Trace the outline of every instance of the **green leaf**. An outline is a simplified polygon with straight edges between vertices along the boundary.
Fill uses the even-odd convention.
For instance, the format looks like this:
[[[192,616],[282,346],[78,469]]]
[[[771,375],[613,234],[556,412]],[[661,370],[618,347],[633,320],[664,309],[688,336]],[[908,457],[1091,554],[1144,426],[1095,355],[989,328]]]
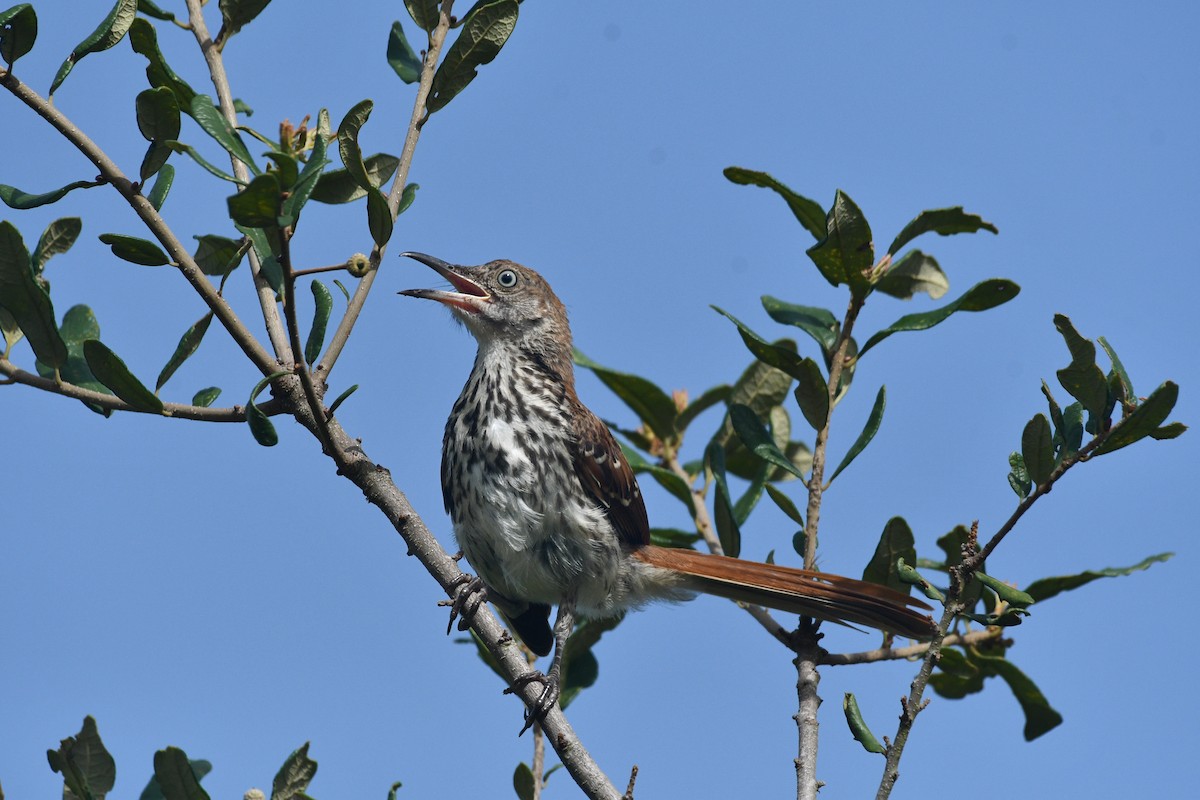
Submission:
[[[30,194],[9,185],[0,184],[0,200],[10,207],[16,210],[26,210],[56,202],[73,190],[81,188],[92,188],[104,184],[99,181],[76,181],[52,191],[40,194]]]
[[[196,94],[191,100],[190,108],[192,116],[200,127],[232,156],[243,162],[253,175],[259,175],[261,171],[254,161],[239,134],[213,104],[212,98],[208,95]]]
[[[300,172],[291,187],[289,195],[283,204],[283,213],[297,219],[300,212],[313,193],[324,169],[330,162],[326,155],[328,143],[328,139],[323,133],[318,133],[315,138],[313,148],[304,167]]]
[[[368,120],[373,109],[373,102],[367,98],[351,108],[340,123],[337,136],[340,156],[350,177],[359,188],[365,191],[376,187],[371,182],[364,163],[358,139],[362,127]]]
[[[795,192],[766,173],[738,167],[727,167],[723,172],[724,176],[733,183],[741,185],[751,185],[773,190],[782,197],[798,221],[819,241],[826,236],[826,215],[824,209],[816,202]]]
[[[1020,290],[1016,283],[1003,279],[990,279],[975,285],[956,300],[944,306],[930,311],[906,315],[902,317],[890,326],[872,335],[859,351],[859,358],[873,347],[894,333],[901,332],[925,330],[938,324],[956,312],[961,311],[977,312],[993,308],[1011,300],[1016,297]]]
[[[387,244],[393,234],[394,221],[385,195],[377,189],[372,189],[367,192],[368,227],[374,243],[381,248]]]
[[[404,0],[404,4],[413,20],[423,31],[430,32],[435,28],[439,20],[438,0]]]
[[[560,705],[565,708],[578,695],[580,691],[593,685],[597,679],[599,667],[593,649],[605,633],[614,629],[623,620],[623,614],[600,620],[588,620],[578,625],[568,638],[564,650],[562,669],[563,684]]]
[[[54,310],[49,295],[36,279],[33,272],[30,257],[19,232],[11,223],[4,221],[0,223],[0,305],[7,311],[28,340],[38,360],[53,368],[62,367],[68,359],[67,349],[56,324]]]
[[[535,779],[531,768],[522,761],[516,768],[513,775],[513,786],[519,800],[534,800],[535,796]]]
[[[104,394],[112,394],[111,390],[96,379],[86,361],[83,351],[84,342],[90,339],[98,339],[100,335],[100,328],[93,312],[88,306],[80,304],[71,307],[64,315],[59,332],[67,348],[67,360],[58,370],[59,377],[67,383]],[[35,365],[39,374],[52,380],[55,376],[55,369],[39,359]],[[111,415],[112,411],[83,400],[85,406],[91,410],[107,417]]]
[[[315,306],[313,323],[306,341],[305,352],[306,362],[311,365],[315,364],[323,346],[328,322],[332,309],[333,299],[329,289],[317,280],[312,280],[311,289],[314,299]]]
[[[422,64],[414,52],[406,37],[400,21],[395,21],[390,32],[387,48],[387,61],[403,82],[411,84],[419,81]]]
[[[151,145],[143,160],[140,172],[140,181],[145,182],[163,166],[172,151],[164,142],[178,139],[181,128],[181,120],[178,102],[170,88],[164,86],[145,90],[137,95],[135,103],[137,122],[140,132]]]
[[[173,13],[165,11],[149,0],[138,0],[138,11],[147,16],[164,21],[173,22],[176,18]]]
[[[766,483],[765,488],[766,492],[772,500],[787,517],[797,524],[803,527],[804,523],[803,515],[791,499],[771,483]]]
[[[168,747],[155,753],[153,761],[154,765],[154,779],[165,800],[209,800],[209,796],[200,785],[198,776],[183,750],[175,747]]]
[[[946,598],[944,594],[927,580],[914,568],[906,563],[905,559],[901,558],[896,561],[896,574],[900,581],[906,585],[917,586],[929,599],[939,602],[944,602]]]
[[[1009,462],[1011,469],[1008,476],[1010,486],[1020,499],[1027,497],[1032,487],[1032,483],[1023,457],[1020,452],[1012,451],[1009,456]]]
[[[23,338],[23,334],[14,317],[0,304],[0,332],[3,336],[5,345],[4,350],[0,353],[0,357],[7,358],[13,346]]]
[[[802,413],[809,425],[816,431],[823,429],[827,423],[830,409],[830,403],[828,386],[818,365],[811,359],[803,359],[803,373],[793,394]]]
[[[91,716],[85,716],[80,733],[61,741],[59,750],[47,750],[48,760],[52,769],[64,776],[64,799],[72,795],[80,800],[91,798],[102,800],[113,787],[116,773],[115,762],[100,738],[95,721]]]
[[[790,432],[790,418],[781,404],[787,395],[793,380],[786,373],[755,359],[735,383],[726,402],[739,403],[749,406],[765,424],[770,424],[775,445],[795,461],[804,458],[806,449],[799,443],[789,444]],[[730,473],[746,479],[755,477],[762,461],[746,448],[734,432],[728,412],[712,440],[719,442],[726,449],[726,467]],[[791,473],[779,470],[777,474],[769,476],[769,480],[792,479]],[[790,342],[782,340],[773,344],[786,346]],[[804,470],[808,465],[797,464],[797,468]]]
[[[1128,405],[1135,405],[1137,396],[1130,378],[1122,363],[1114,350],[1103,336],[1096,339],[1108,356],[1112,365],[1112,372],[1117,378],[1123,388],[1123,392]]]
[[[650,528],[650,543],[661,547],[684,548],[691,548],[701,538],[698,533],[668,528]]]
[[[156,211],[160,211],[173,183],[175,172],[174,166],[164,163],[159,169],[153,186],[146,196],[148,202],[154,207]]]
[[[11,67],[17,59],[30,52],[35,42],[37,34],[37,18],[33,7],[27,3],[22,3],[0,12],[0,57]]]
[[[321,174],[311,195],[312,200],[328,204],[338,204],[351,202],[365,196],[367,192],[355,179],[347,169],[324,170]],[[367,181],[372,186],[382,186],[391,178],[398,166],[400,160],[391,154],[379,153],[366,158],[363,162]],[[401,208],[405,207],[402,199]]]
[[[226,237],[211,234],[205,235],[193,236],[199,242],[194,256],[194,260],[203,273],[210,276],[225,275],[240,265],[245,253],[242,243]]]
[[[218,41],[226,40],[257,17],[265,8],[271,0],[220,0],[219,5],[223,22],[221,31],[218,37]]]
[[[146,19],[134,19],[129,31],[129,38],[133,50],[147,59],[146,75],[151,87],[165,86],[173,92],[180,110],[190,115],[192,114],[191,104],[196,92],[170,68],[158,46],[156,30]]]
[[[246,408],[247,424],[255,440],[262,446],[269,447],[278,444],[278,435],[272,423],[265,413],[255,404],[255,400],[260,392],[273,380],[283,375],[290,374],[286,371],[281,371],[265,377],[257,382],[250,395]]]
[[[734,516],[733,507],[726,478],[725,451],[719,442],[712,441],[706,449],[705,458],[707,465],[713,476],[715,484],[714,519],[719,539],[725,555],[736,558],[740,554],[741,544],[741,534]]]
[[[196,352],[213,318],[213,312],[209,311],[188,329],[180,339],[174,352],[156,380],[155,390],[156,394],[185,361]]]
[[[949,289],[949,281],[935,259],[919,250],[912,250],[893,262],[875,284],[876,289],[888,295],[902,299],[910,299],[919,292],[928,294],[931,299],[940,299]]]
[[[796,353],[795,344],[789,341],[790,348],[770,343],[766,341],[735,317],[717,306],[709,306],[733,322],[737,327],[740,335],[745,345],[759,360],[785,372],[793,377],[799,377],[805,374],[801,366],[802,359]]]
[[[278,179],[274,173],[264,173],[256,177],[240,192],[227,198],[227,204],[230,216],[236,224],[249,228],[272,228],[277,226],[281,199],[281,189]]]
[[[309,743],[307,742],[290,754],[275,776],[272,787],[271,800],[307,800],[305,793],[317,770],[317,763],[308,756]]]
[[[410,183],[403,188],[396,214],[397,217],[405,212],[412,205],[415,200],[416,194],[420,188],[420,184]]]
[[[1030,584],[1024,591],[1036,602],[1041,602],[1065,591],[1073,590],[1098,579],[1125,576],[1130,575],[1135,572],[1145,570],[1155,563],[1167,562],[1175,553],[1167,552],[1151,556],[1131,566],[1086,571],[1073,575],[1050,577],[1037,580]]]
[[[274,228],[268,229],[235,225],[237,229],[247,236],[260,262],[260,273],[279,297],[283,295],[283,282],[282,267],[278,259],[279,247],[278,229]]]
[[[862,299],[872,290],[866,274],[873,264],[874,256],[871,230],[862,212],[849,196],[838,189],[832,208],[827,213],[824,236],[818,243],[807,250],[808,255],[828,282],[834,286],[845,284],[849,286],[853,296]]]
[[[1055,466],[1052,435],[1050,425],[1045,416],[1039,413],[1026,424],[1022,436],[1022,459],[1030,481],[1036,486],[1040,486],[1048,481]]]
[[[63,217],[55,220],[49,224],[42,234],[32,256],[32,267],[35,275],[41,275],[49,259],[55,255],[62,254],[68,251],[75,243],[82,229],[81,219],[77,217]]]
[[[163,412],[163,402],[136,378],[121,359],[99,340],[90,339],[83,342],[83,354],[91,371],[95,377],[134,410],[159,414]]]
[[[700,414],[726,400],[731,392],[731,387],[725,383],[707,390],[694,400],[690,401],[683,410],[678,412],[675,422],[675,428],[677,432],[682,434],[695,419]]]
[[[976,570],[975,576],[985,586],[993,591],[1003,601],[1015,608],[1023,609],[1036,602],[1031,595],[981,572]]]
[[[864,428],[828,481],[830,483],[856,458],[875,436],[881,425],[886,399],[886,386],[881,386]]]
[[[1064,424],[1063,434],[1065,453],[1074,453],[1080,449],[1084,432],[1083,407],[1081,403],[1074,402],[1063,410]]]
[[[173,150],[187,155],[200,166],[211,174],[219,178],[236,184],[240,187],[246,185],[247,182],[238,179],[232,175],[220,169],[206,160],[192,147],[177,141],[171,141],[164,144]]]
[[[854,695],[848,692],[844,694],[843,708],[848,725],[855,740],[859,742],[867,752],[883,754],[886,750],[869,729],[862,716]]]
[[[1048,701],[1033,682],[1018,668],[1005,658],[989,656],[976,652],[972,658],[987,675],[999,675],[1008,685],[1021,707],[1025,715],[1024,738],[1028,741],[1032,741],[1061,724],[1063,720],[1062,716],[1049,705]]]
[[[460,33],[448,50],[434,77],[426,105],[428,113],[432,114],[444,107],[476,77],[477,67],[491,62],[498,54],[515,27],[519,13],[519,0],[495,0],[478,3],[464,21]]]
[[[171,263],[169,258],[154,242],[136,237],[118,234],[106,233],[98,237],[101,242],[110,246],[112,253],[119,258],[134,264],[153,267],[166,265]]]
[[[286,190],[294,186],[299,176],[299,163],[296,157],[287,153],[271,150],[264,154],[266,158],[273,162],[275,175],[281,187]]]
[[[1127,446],[1143,438],[1154,435],[1173,409],[1178,397],[1178,386],[1174,382],[1166,381],[1137,406],[1135,410],[1116,425],[1104,441],[1095,451],[1096,455],[1109,453]]]
[[[666,441],[672,440],[674,436],[674,425],[677,413],[676,405],[672,398],[651,381],[636,375],[615,371],[597,364],[576,348],[573,352],[575,363],[591,371],[637,415],[639,419],[657,435],[659,439]]]
[[[192,405],[206,408],[211,406],[220,395],[221,389],[217,387],[208,387],[199,391],[193,396]]]
[[[761,301],[769,316],[776,322],[797,327],[809,334],[820,346],[827,359],[835,347],[840,327],[834,315],[827,309],[791,304],[770,296],[763,296]]]
[[[1064,388],[1080,402],[1089,415],[1089,429],[1097,433],[1100,428],[1095,426],[1103,418],[1109,395],[1108,384],[1103,372],[1095,362],[1096,352],[1093,342],[1081,336],[1067,317],[1057,313],[1054,318],[1055,327],[1063,337],[1071,355],[1071,363],[1065,368],[1057,371],[1057,377]]]
[[[898,562],[916,563],[916,555],[914,538],[910,527],[902,517],[897,516],[890,519],[885,525],[873,556],[864,569],[862,576],[862,580],[885,586],[903,594],[909,594],[909,584],[900,578]]]
[[[71,71],[76,63],[87,55],[107,50],[122,40],[136,17],[137,0],[118,0],[108,15],[93,32],[76,46],[60,67],[53,81],[48,94],[52,96]]]
[[[337,396],[333,402],[329,405],[328,412],[330,415],[334,414],[343,401],[353,394],[359,388],[359,384],[354,384]]]
[[[987,230],[998,235],[998,229],[992,224],[983,220],[980,216],[966,213],[961,206],[955,207],[922,211],[918,216],[908,223],[896,237],[887,252],[894,256],[904,245],[924,233],[935,232],[943,236]]]
[[[731,404],[729,410],[731,422],[738,437],[758,457],[791,473],[802,480],[804,475],[780,450],[773,441],[757,415],[750,407],[742,404]]]
[[[1160,427],[1148,435],[1155,440],[1167,440],[1176,438],[1186,432],[1188,426],[1178,422],[1174,422]]]
[[[138,800],[168,800],[158,784],[158,778],[151,775],[146,787],[138,797]],[[188,759],[188,764],[192,769],[192,774],[196,776],[196,780],[203,780],[205,775],[212,772],[212,762],[199,758],[194,759]]]

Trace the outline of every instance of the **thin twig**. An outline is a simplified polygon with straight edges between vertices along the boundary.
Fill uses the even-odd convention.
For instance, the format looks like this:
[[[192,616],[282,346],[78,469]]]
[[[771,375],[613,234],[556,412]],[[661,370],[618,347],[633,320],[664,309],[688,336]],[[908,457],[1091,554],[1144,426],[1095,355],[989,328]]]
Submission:
[[[428,35],[428,48],[425,54],[415,99],[397,171],[388,196],[388,206],[393,219],[396,217],[408,176],[416,146],[427,114],[426,105],[442,48],[449,30],[453,0],[443,0],[438,24]],[[376,245],[369,256],[370,267],[359,282],[321,360],[313,372],[326,380],[340,356],[357,321],[378,272],[386,247]]]
[[[836,666],[871,663],[894,660],[911,660],[924,655],[929,649],[930,643],[923,642],[900,648],[888,647],[867,651],[839,654],[824,654],[818,662],[824,666]],[[970,646],[1003,637],[1003,627],[990,627],[963,634],[955,634],[944,637],[943,647],[957,645]]]

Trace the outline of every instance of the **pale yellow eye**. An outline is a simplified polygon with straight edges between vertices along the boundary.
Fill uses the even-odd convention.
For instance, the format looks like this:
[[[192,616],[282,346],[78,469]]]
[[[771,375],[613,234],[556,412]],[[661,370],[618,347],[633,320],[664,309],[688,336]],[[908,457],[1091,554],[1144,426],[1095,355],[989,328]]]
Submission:
[[[499,273],[497,277],[497,281],[500,287],[505,288],[512,288],[518,283],[518,277],[515,271],[510,269],[506,269]]]

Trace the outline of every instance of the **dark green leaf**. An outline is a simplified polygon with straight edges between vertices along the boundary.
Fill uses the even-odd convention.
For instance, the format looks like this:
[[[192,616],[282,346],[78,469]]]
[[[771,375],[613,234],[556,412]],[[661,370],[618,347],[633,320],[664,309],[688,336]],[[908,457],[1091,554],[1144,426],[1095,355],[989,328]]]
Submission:
[[[690,401],[683,410],[678,412],[675,422],[675,430],[682,434],[700,413],[719,404],[728,398],[732,388],[728,385],[723,384],[707,390],[694,400]]]
[[[1007,683],[1025,714],[1024,738],[1028,741],[1032,741],[1061,724],[1063,720],[1062,716],[1050,706],[1046,698],[1029,678],[1014,665],[1005,658],[989,656],[979,653],[973,653],[973,659],[986,674],[999,676]]]
[[[733,513],[733,507],[726,477],[724,448],[717,442],[713,440],[706,449],[706,462],[715,482],[714,518],[719,540],[725,555],[736,558],[740,554],[741,542],[741,535]]]
[[[394,221],[385,195],[377,189],[372,189],[367,192],[367,211],[369,231],[375,244],[381,248],[387,244],[393,234]]]
[[[176,371],[198,348],[213,318],[213,312],[209,311],[187,330],[180,339],[174,352],[160,373],[156,381],[155,392],[159,391]]]
[[[83,352],[83,345],[86,340],[100,338],[100,328],[92,310],[85,305],[74,305],[64,315],[59,332],[67,348],[67,361],[59,368],[59,376],[67,383],[104,394],[113,394],[110,390],[96,379],[88,365]],[[39,359],[36,364],[37,372],[44,377],[55,378],[55,370]],[[111,415],[111,410],[84,401],[84,405],[93,411],[107,417]]]
[[[438,0],[404,0],[406,7],[415,23],[423,30],[428,32],[433,30],[439,21]]]
[[[205,159],[191,146],[175,141],[171,141],[164,144],[173,150],[187,155],[199,165],[211,174],[219,178],[236,184],[240,187],[246,185],[246,182],[240,180],[212,164]]]
[[[1120,382],[1127,404],[1135,406],[1137,396],[1129,376],[1118,356],[1102,335],[1097,340],[1108,356],[1112,366],[1112,372]]]
[[[410,84],[418,82],[422,65],[405,36],[403,28],[399,21],[395,21],[392,26],[387,45],[387,61],[403,82]]]
[[[790,419],[782,405],[793,380],[785,373],[756,359],[735,383],[726,402],[739,403],[749,406],[765,424],[770,424],[774,443],[787,455],[804,459],[803,446],[796,444],[789,453]],[[746,448],[735,434],[728,413],[713,438],[726,448],[726,467],[730,473],[746,479],[752,478],[757,472],[762,461]],[[779,469],[776,474],[769,476],[769,480],[792,479],[792,474]],[[773,344],[786,346],[790,342],[782,340]],[[808,465],[796,465],[803,471]]]
[[[0,224],[0,306],[4,307],[27,338],[38,360],[53,368],[63,367],[67,360],[67,347],[60,335],[49,295],[37,281],[32,270],[30,256],[17,229],[9,222],[3,220]]]
[[[204,274],[212,276],[228,274],[240,264],[245,253],[241,242],[225,237],[211,234],[207,235],[193,236],[199,242],[193,259]]]
[[[894,256],[908,242],[927,232],[935,232],[943,236],[987,230],[995,234],[999,233],[997,228],[977,215],[966,214],[961,206],[923,211],[905,226],[892,243],[888,250],[889,254]]]
[[[90,339],[83,343],[83,354],[91,371],[95,377],[134,410],[159,414],[163,412],[163,402],[136,378],[120,358],[98,340]]]
[[[901,579],[897,561],[902,560],[907,563],[916,563],[916,554],[913,533],[905,520],[898,516],[892,518],[886,523],[873,556],[863,571],[862,580],[882,585],[904,594],[909,594],[909,584]]]
[[[910,299],[919,292],[928,294],[931,299],[940,299],[949,289],[949,281],[935,259],[919,250],[912,250],[893,262],[880,279],[874,284],[876,289],[888,295],[902,299]]]
[[[1178,422],[1174,422],[1160,427],[1148,435],[1155,440],[1167,440],[1176,438],[1186,432],[1188,426]]]
[[[37,195],[27,193],[12,186],[0,184],[0,200],[11,208],[18,210],[26,210],[56,202],[71,191],[81,188],[92,188],[103,184],[98,181],[76,181],[55,190]]]
[[[350,177],[357,186],[364,191],[374,188],[366,169],[358,139],[362,127],[368,119],[373,109],[373,102],[368,99],[360,102],[350,109],[340,123],[337,136],[340,156]]]
[[[77,217],[63,217],[55,220],[44,230],[34,251],[32,258],[32,267],[35,275],[39,275],[43,272],[45,265],[52,256],[67,252],[75,243],[82,229],[81,219]]]
[[[990,279],[975,285],[956,300],[937,309],[903,316],[889,327],[872,335],[859,351],[859,357],[892,334],[898,332],[925,330],[938,324],[957,311],[967,311],[974,312],[987,310],[1000,305],[1016,297],[1020,290],[1016,283],[1003,279]]]
[[[804,530],[800,530],[793,535],[792,544],[794,550],[802,559],[807,557],[806,554],[807,536]]]
[[[825,309],[791,304],[770,296],[762,296],[762,303],[769,316],[777,322],[798,327],[807,333],[820,345],[822,352],[827,357],[832,352],[837,340],[839,325],[832,313]]]
[[[685,548],[690,548],[701,538],[699,533],[667,528],[650,528],[650,535],[651,544],[662,547]]]
[[[864,428],[844,458],[828,481],[830,483],[856,458],[874,437],[880,427],[886,402],[886,387],[881,386]]]
[[[975,576],[985,586],[995,592],[999,599],[1007,603],[1014,608],[1023,609],[1034,603],[1034,599],[1031,595],[981,572],[976,570]]]
[[[843,708],[848,725],[855,740],[859,742],[867,752],[882,754],[886,752],[884,746],[877,740],[863,719],[854,695],[847,692],[844,696]]]
[[[152,775],[150,779],[138,800],[167,800],[157,782],[157,778]],[[189,759],[188,763],[197,781],[202,780],[212,769],[211,762],[201,759]]]
[[[118,234],[107,233],[99,235],[99,240],[103,243],[109,245],[114,255],[123,260],[136,264],[146,266],[161,266],[171,263],[169,258],[154,242],[136,237]]]
[[[565,708],[583,689],[592,686],[598,677],[598,662],[593,651],[594,646],[599,642],[603,634],[614,629],[623,620],[623,614],[605,619],[586,621],[578,625],[568,638],[564,650],[562,665],[563,687],[559,705]]]
[[[277,225],[281,199],[281,188],[275,173],[266,173],[257,176],[240,192],[226,199],[230,216],[236,224],[249,228],[271,228]]]
[[[787,517],[800,526],[804,526],[804,520],[802,514],[792,500],[771,483],[766,483],[765,488],[768,495],[772,500]]]
[[[174,166],[164,163],[159,169],[153,186],[146,196],[148,202],[153,206],[156,211],[160,211],[173,183],[175,172]]]
[[[49,96],[53,94],[66,78],[76,63],[88,54],[101,52],[114,46],[122,40],[136,17],[137,0],[117,0],[116,4],[105,19],[89,36],[78,44],[60,67],[49,90]]]
[[[806,420],[816,432],[824,428],[828,420],[830,405],[828,386],[818,365],[811,359],[804,359],[802,366],[803,373],[794,392],[794,396]]]
[[[279,297],[283,295],[283,280],[282,267],[278,259],[279,247],[278,228],[267,229],[234,225],[237,229],[247,236],[260,262],[260,273]]]
[[[318,133],[315,138],[313,148],[304,167],[299,173],[283,206],[284,214],[296,218],[313,193],[324,169],[330,162],[326,156],[328,140],[324,134]]]
[[[415,200],[416,194],[420,188],[419,184],[409,183],[403,188],[396,214],[397,217],[405,212],[412,205]]]
[[[258,395],[272,380],[289,373],[282,371],[265,377],[258,381],[252,391],[246,407],[246,415],[249,428],[256,441],[263,446],[269,447],[278,444],[278,435],[268,416],[254,403]]]
[[[1153,436],[1173,409],[1178,397],[1178,386],[1174,382],[1166,381],[1149,396],[1128,416],[1121,420],[1095,452],[1096,456],[1120,449],[1148,436]]]
[[[1066,342],[1071,355],[1071,362],[1069,366],[1057,371],[1058,380],[1068,392],[1080,402],[1088,413],[1091,421],[1098,421],[1103,417],[1109,394],[1108,384],[1103,372],[1095,362],[1096,352],[1093,342],[1083,337],[1078,333],[1069,319],[1065,315],[1055,314],[1054,324]]]
[[[164,21],[173,22],[176,18],[173,13],[165,11],[149,0],[138,0],[138,11],[147,16]]]
[[[317,772],[317,763],[308,756],[309,743],[307,742],[290,754],[275,776],[272,787],[271,800],[306,800],[305,791]]]
[[[1035,486],[1040,486],[1048,480],[1055,466],[1053,447],[1053,438],[1050,425],[1045,416],[1039,413],[1026,424],[1022,436],[1022,460],[1029,478]]]
[[[946,598],[944,594],[927,580],[914,568],[906,563],[905,559],[901,558],[896,561],[897,578],[906,585],[917,586],[929,599],[939,602],[944,602]]]
[[[259,175],[261,171],[254,161],[239,134],[214,105],[211,96],[198,94],[191,99],[191,115],[200,127],[230,154],[244,163],[253,174]]]
[[[1081,403],[1075,402],[1065,408],[1063,412],[1064,422],[1063,436],[1065,453],[1073,453],[1079,450],[1081,446],[1084,432],[1083,407]]]
[[[161,793],[165,800],[210,800],[208,795],[199,784],[199,777],[183,751],[175,747],[168,747],[155,753],[153,761],[154,765],[154,778]]]
[[[1024,591],[1038,603],[1064,592],[1078,588],[1097,579],[1124,576],[1147,569],[1153,564],[1168,561],[1175,553],[1168,552],[1151,556],[1132,566],[1087,571],[1073,575],[1051,577],[1035,580]]]
[[[281,187],[286,190],[294,186],[299,176],[299,163],[296,157],[287,153],[271,150],[266,153],[265,157],[272,161],[275,167],[274,172]]]
[[[13,346],[23,338],[23,334],[14,317],[0,304],[0,333],[2,333],[4,340],[4,349],[0,353],[0,357],[7,358]]]
[[[577,349],[574,349],[574,360],[576,364],[590,370],[612,391],[663,441],[671,440],[674,435],[674,425],[677,413],[676,405],[672,398],[656,385],[642,377],[609,369],[594,362]]]
[[[871,288],[866,272],[872,267],[874,259],[871,229],[861,211],[848,195],[838,190],[832,207],[827,214],[824,235],[818,243],[808,249],[807,253],[829,283],[835,286],[847,284],[856,298],[866,297]]]
[[[735,324],[746,347],[761,361],[785,372],[793,377],[798,377],[804,374],[801,365],[802,359],[797,355],[794,343],[788,342],[791,348],[769,343],[732,315],[713,304],[712,308]]]
[[[191,104],[196,92],[172,70],[166,62],[158,46],[156,32],[153,25],[144,19],[135,19],[129,31],[129,37],[133,50],[148,59],[146,74],[151,87],[165,86],[174,93],[180,110],[192,115]]]
[[[306,362],[311,365],[315,364],[324,342],[327,324],[332,310],[333,298],[327,287],[318,281],[314,279],[311,284],[311,289],[314,299],[315,306],[313,323],[306,341],[305,352]]]
[[[460,33],[448,50],[434,77],[426,105],[429,113],[434,113],[444,107],[475,78],[477,67],[492,62],[510,36],[517,22],[519,11],[519,0],[492,0],[492,2],[478,3],[464,21]]]
[[[76,798],[94,798],[100,800],[112,789],[115,782],[115,762],[100,738],[95,721],[91,716],[85,716],[80,733],[61,741],[59,750],[46,752],[52,768],[64,776],[64,799],[72,795]]]
[[[192,405],[200,407],[210,407],[220,395],[221,389],[217,387],[208,387],[197,392],[192,399]]]
[[[365,196],[367,191],[355,179],[347,169],[326,170],[320,175],[310,199],[323,203],[332,204],[347,203]],[[373,186],[381,186],[391,178],[398,166],[399,159],[389,154],[380,153],[370,156],[363,161],[367,181]],[[415,184],[410,184],[413,189],[415,197]],[[400,206],[404,207],[403,198]],[[404,191],[408,192],[409,186]]]
[[[1008,475],[1008,483],[1021,500],[1027,497],[1032,487],[1032,483],[1022,455],[1018,452],[1014,451],[1009,454],[1009,462],[1011,469]]]
[[[14,62],[32,49],[37,35],[37,18],[33,7],[27,3],[22,3],[0,12],[0,57],[11,67]]]
[[[180,112],[177,100],[170,88],[164,86],[145,90],[136,96],[136,112],[139,131],[151,144],[142,163],[140,171],[140,180],[144,183],[164,165],[172,150],[164,142],[178,139],[181,127]]]
[[[359,388],[359,384],[354,384],[340,394],[335,399],[330,405],[328,411],[330,415],[334,414],[340,405]]]
[[[824,209],[816,202],[795,192],[766,173],[738,167],[727,167],[723,172],[724,176],[733,183],[741,185],[751,185],[771,189],[782,197],[798,221],[818,240],[826,236],[826,215]]]
[[[757,415],[748,406],[741,404],[731,404],[729,409],[730,419],[737,435],[744,444],[761,459],[784,469],[803,480],[803,475],[779,449],[773,441]]]
[[[224,40],[235,34],[243,27],[248,24],[260,14],[271,0],[220,0],[219,5],[223,22],[222,29],[218,39]]]
[[[390,788],[387,798],[387,800],[396,800],[397,790],[402,787],[402,782],[394,782]]]
[[[773,472],[777,471],[768,463],[763,463],[757,474],[751,479],[750,484],[742,495],[733,505],[732,510],[734,520],[738,526],[744,525],[760,500],[769,476]]]
[[[535,796],[535,779],[531,768],[523,762],[516,767],[513,776],[513,786],[519,800],[534,800]]]

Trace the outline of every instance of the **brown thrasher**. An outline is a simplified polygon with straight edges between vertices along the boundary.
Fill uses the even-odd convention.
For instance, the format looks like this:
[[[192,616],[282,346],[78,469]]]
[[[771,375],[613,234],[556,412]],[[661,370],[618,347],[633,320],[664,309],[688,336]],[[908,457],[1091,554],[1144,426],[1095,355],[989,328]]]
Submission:
[[[579,399],[575,390],[571,334],[563,304],[538,272],[503,259],[473,267],[452,265],[422,253],[402,253],[428,266],[450,282],[454,290],[413,289],[400,294],[441,302],[471,331],[479,344],[474,366],[448,420],[444,434],[441,475],[444,502],[460,547],[483,581],[457,591],[455,608],[474,608],[483,589],[528,647],[541,656],[555,650],[549,674],[530,677],[546,687],[528,723],[555,703],[563,648],[577,612],[586,618],[606,618],[655,599],[684,600],[698,591],[824,620],[858,623],[920,640],[934,633],[932,618],[907,607],[930,608],[926,604],[880,585],[823,573],[651,545],[647,515],[635,475],[610,431]],[[547,619],[552,604],[559,606],[552,633]]]

